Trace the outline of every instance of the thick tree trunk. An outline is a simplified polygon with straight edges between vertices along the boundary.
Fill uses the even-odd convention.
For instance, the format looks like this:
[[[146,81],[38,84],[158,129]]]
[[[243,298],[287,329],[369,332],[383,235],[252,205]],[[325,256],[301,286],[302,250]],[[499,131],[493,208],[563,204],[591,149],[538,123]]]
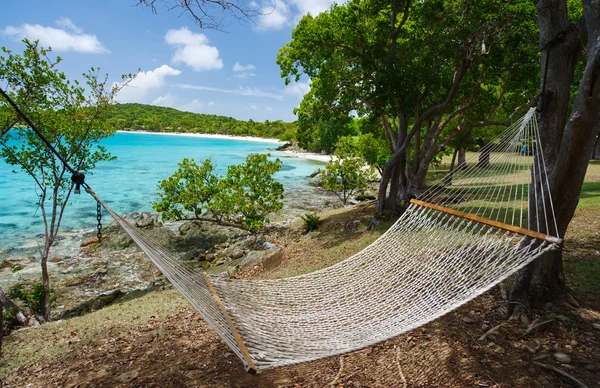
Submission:
[[[576,208],[588,163],[594,146],[594,138],[599,128],[598,113],[600,109],[600,57],[599,53],[600,35],[600,3],[596,0],[583,0],[585,23],[588,36],[579,35],[581,30],[568,22],[565,0],[539,0],[537,5],[540,30],[540,45],[542,49],[542,71],[538,126],[540,131],[545,162],[548,168],[550,189],[554,203],[559,236],[564,236]],[[546,253],[516,275],[510,297],[511,307],[536,304],[559,297],[565,293],[565,283],[562,268],[562,251]],[[581,46],[587,39],[588,45],[586,66],[570,116],[568,111],[570,87]],[[542,220],[533,218],[531,222],[544,229]],[[542,204],[538,203],[538,210],[543,209]],[[581,21],[578,27],[584,27]]]
[[[22,326],[26,325],[27,319],[19,307],[11,300],[6,295],[1,286],[0,288],[0,304],[6,312],[11,312],[15,314],[15,319],[18,324]]]
[[[598,135],[596,139],[594,150],[592,158],[595,159],[600,159],[600,135]]]

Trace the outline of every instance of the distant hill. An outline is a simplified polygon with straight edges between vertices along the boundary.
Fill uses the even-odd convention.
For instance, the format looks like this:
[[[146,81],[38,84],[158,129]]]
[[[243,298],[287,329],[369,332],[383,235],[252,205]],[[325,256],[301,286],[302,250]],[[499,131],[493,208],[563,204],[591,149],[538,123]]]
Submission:
[[[237,120],[231,117],[185,112],[172,108],[133,103],[117,104],[107,113],[109,123],[113,125],[119,130],[141,130],[155,132],[181,132],[263,137],[277,138],[284,141],[294,139],[296,130],[295,123],[287,123],[280,120],[276,121],[254,122],[253,120],[245,121]]]

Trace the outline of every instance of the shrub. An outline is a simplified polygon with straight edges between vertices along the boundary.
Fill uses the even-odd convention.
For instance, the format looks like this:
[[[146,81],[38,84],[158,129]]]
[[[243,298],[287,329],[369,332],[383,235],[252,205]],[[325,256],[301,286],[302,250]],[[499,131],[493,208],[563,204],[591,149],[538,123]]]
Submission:
[[[24,303],[29,309],[32,314],[43,314],[43,310],[44,298],[46,294],[44,287],[42,283],[38,283],[31,286],[27,286],[21,283],[18,283],[9,289],[7,294],[10,298],[18,300]],[[57,298],[56,297],[54,289],[50,289],[50,303],[52,307],[54,306]]]
[[[221,223],[232,223],[252,232],[263,229],[265,224],[271,222],[267,217],[269,213],[279,211],[283,206],[282,200],[284,190],[283,185],[275,180],[273,175],[281,169],[281,160],[272,161],[268,159],[271,154],[250,154],[242,164],[230,166],[225,177],[213,175],[213,164],[207,159],[200,166],[192,160],[184,159],[179,165],[179,169],[170,177],[158,183],[160,201],[153,204],[154,209],[162,213],[162,219],[180,220],[185,218],[206,219],[210,216],[212,220]]]
[[[335,155],[336,159],[332,157],[330,161],[326,166],[325,171],[321,170],[322,186],[328,191],[335,193],[341,201],[345,204],[354,193],[362,191],[368,187],[369,180],[374,179],[374,172],[372,167],[368,166],[366,160],[358,154],[358,148],[347,138],[343,138],[338,144]]]
[[[305,233],[308,233],[312,231],[317,229],[319,225],[322,221],[318,215],[316,214],[311,213],[307,213],[304,215],[300,216],[304,223],[303,227]]]

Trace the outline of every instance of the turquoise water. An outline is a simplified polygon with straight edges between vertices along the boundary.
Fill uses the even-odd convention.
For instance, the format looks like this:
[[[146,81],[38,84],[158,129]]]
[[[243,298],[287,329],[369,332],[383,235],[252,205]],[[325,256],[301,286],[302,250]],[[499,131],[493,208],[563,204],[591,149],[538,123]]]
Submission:
[[[280,153],[270,150],[276,147],[274,143],[186,136],[175,136],[155,134],[125,133],[118,133],[102,142],[118,160],[98,164],[92,175],[86,175],[86,181],[107,204],[120,213],[130,213],[136,211],[152,211],[151,203],[157,199],[157,182],[171,175],[177,168],[177,163],[186,157],[200,161],[210,157],[216,166],[216,173],[224,174],[229,165],[242,163],[248,154],[270,152],[275,157],[280,156],[283,163],[282,169],[276,176],[288,192],[307,189],[308,175],[319,167],[318,163],[298,158],[284,158]],[[41,214],[36,205],[36,188],[32,179],[23,172],[13,173],[11,167],[0,161],[0,254],[14,248],[18,249],[33,237],[43,234],[44,228]],[[61,230],[75,230],[92,227],[96,224],[96,202],[83,190],[81,195],[74,195],[66,211]],[[104,211],[105,220],[109,222],[108,215]]]

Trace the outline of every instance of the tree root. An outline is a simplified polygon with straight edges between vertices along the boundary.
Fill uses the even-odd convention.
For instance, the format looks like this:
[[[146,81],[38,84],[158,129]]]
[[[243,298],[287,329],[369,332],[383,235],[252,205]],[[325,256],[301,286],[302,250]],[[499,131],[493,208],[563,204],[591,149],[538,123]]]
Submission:
[[[533,361],[534,364],[539,366],[543,368],[554,372],[568,379],[577,386],[581,388],[590,388],[590,387],[580,380],[560,369],[550,365],[545,364],[535,361]]]
[[[396,353],[396,364],[398,368],[399,373],[403,386],[403,388],[407,388],[407,382],[402,370],[400,362],[400,351],[398,347],[396,346],[394,346]]]
[[[334,378],[334,379],[327,385],[331,387],[335,386],[336,383],[340,377],[343,371],[344,367],[344,363],[343,361],[344,357],[342,356],[340,356],[339,360],[339,364],[340,364],[338,372]]]

